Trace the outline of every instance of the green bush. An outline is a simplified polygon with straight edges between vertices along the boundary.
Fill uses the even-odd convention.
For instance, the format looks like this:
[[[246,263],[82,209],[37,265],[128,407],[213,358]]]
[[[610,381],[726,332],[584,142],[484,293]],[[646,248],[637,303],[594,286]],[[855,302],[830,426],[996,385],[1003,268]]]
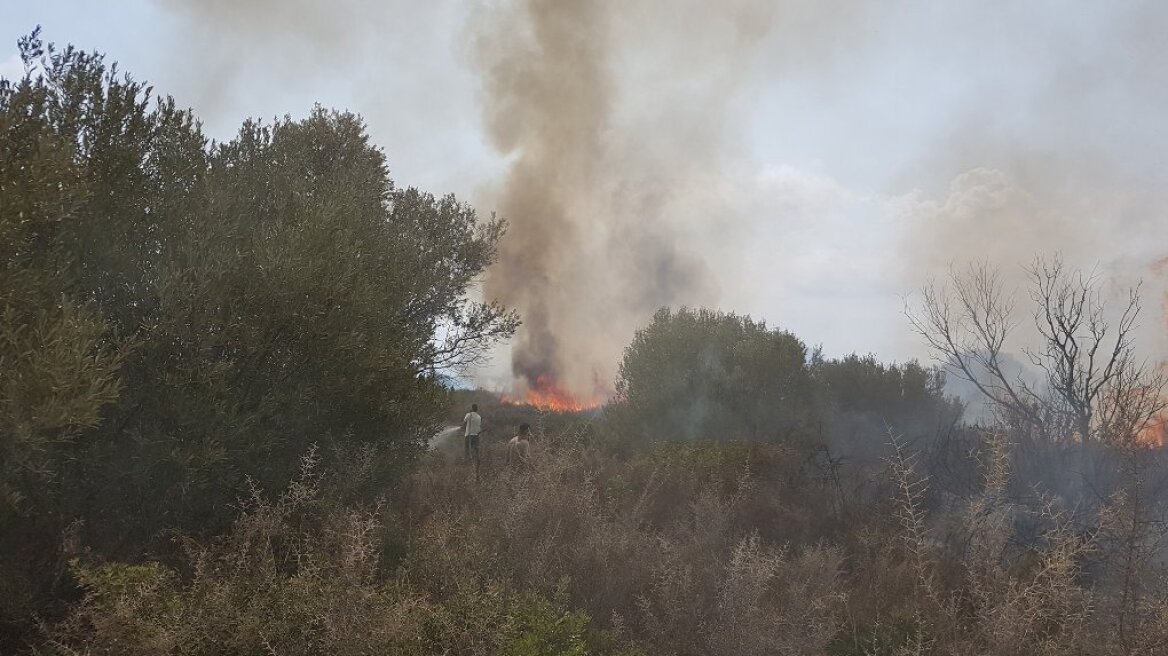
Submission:
[[[677,311],[659,310],[648,327],[638,330],[621,363],[616,387],[617,401],[606,411],[614,428],[632,439],[681,440],[700,438],[711,439],[770,441],[790,438],[806,425],[811,398],[806,346],[791,333],[768,329],[765,324],[739,315],[683,308]]]
[[[393,185],[383,152],[371,143],[359,116],[316,108],[304,120],[247,121],[234,139],[211,144],[193,114],[90,53],[44,45],[36,32],[19,43],[27,74],[0,82],[0,446],[0,560],[11,565],[0,571],[0,651],[33,627],[35,615],[55,616],[72,593],[63,563],[81,547],[102,558],[121,561],[174,557],[171,535],[215,536],[231,527],[231,505],[252,479],[271,491],[287,484],[309,444],[321,444],[320,458],[340,468],[347,453],[364,452],[371,469],[364,488],[350,487],[351,497],[367,502],[402,480],[446,411],[445,372],[476,361],[491,343],[512,333],[518,320],[500,305],[470,301],[465,292],[493,260],[505,225],[453,199]],[[74,539],[68,549],[59,544],[66,531]]]

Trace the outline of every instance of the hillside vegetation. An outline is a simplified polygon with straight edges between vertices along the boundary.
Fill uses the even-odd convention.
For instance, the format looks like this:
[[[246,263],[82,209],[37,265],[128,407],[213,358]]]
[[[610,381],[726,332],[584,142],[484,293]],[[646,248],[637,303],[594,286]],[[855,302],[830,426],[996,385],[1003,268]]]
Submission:
[[[594,413],[558,414],[447,386],[448,376],[476,363],[522,319],[505,307],[468,301],[468,290],[494,260],[506,226],[449,197],[396,186],[358,116],[317,108],[301,121],[247,122],[230,142],[211,143],[193,115],[91,53],[48,47],[34,33],[20,43],[28,74],[0,88],[0,654],[352,654],[581,655],[1148,655],[1168,653],[1168,581],[1164,562],[1165,453],[1139,437],[1159,410],[1157,382],[1128,367],[1090,394],[1033,391],[1024,404],[985,381],[995,421],[971,426],[937,368],[860,356],[829,359],[794,335],[742,316],[703,309],[661,309],[625,350],[614,400]],[[476,401],[487,427],[481,472],[463,461],[461,440],[430,442]],[[520,423],[532,424],[532,459],[522,466],[507,465],[504,444]],[[940,347],[992,364],[995,351],[937,338],[927,317],[916,325]],[[1068,379],[1098,380],[1070,361]]]

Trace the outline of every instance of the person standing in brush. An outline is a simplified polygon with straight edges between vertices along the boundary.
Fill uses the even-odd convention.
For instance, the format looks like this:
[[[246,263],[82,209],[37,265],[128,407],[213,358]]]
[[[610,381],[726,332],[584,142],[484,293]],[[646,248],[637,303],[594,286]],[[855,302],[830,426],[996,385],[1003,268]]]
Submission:
[[[526,422],[519,425],[519,434],[511,439],[508,444],[507,461],[508,465],[518,469],[522,469],[526,467],[528,463],[530,455],[530,442],[529,438],[530,426]]]
[[[463,423],[465,427],[464,438],[464,452],[466,462],[470,462],[472,449],[474,454],[474,462],[477,470],[480,462],[479,449],[479,439],[482,428],[482,418],[479,414],[477,404],[472,404],[471,411],[464,416]]]

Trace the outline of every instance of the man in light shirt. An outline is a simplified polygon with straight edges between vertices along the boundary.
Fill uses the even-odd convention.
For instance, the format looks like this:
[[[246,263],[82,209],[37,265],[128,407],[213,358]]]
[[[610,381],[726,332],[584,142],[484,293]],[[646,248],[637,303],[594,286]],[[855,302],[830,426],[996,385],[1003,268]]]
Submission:
[[[519,434],[511,439],[508,444],[507,463],[511,466],[519,469],[523,469],[527,466],[530,456],[530,442],[529,437],[530,427],[526,422],[519,425]]]
[[[472,448],[474,453],[474,461],[477,469],[479,465],[479,438],[482,427],[482,419],[478,412],[478,408],[477,404],[472,404],[471,411],[464,416],[463,422],[465,427],[464,438],[465,461],[470,462]]]

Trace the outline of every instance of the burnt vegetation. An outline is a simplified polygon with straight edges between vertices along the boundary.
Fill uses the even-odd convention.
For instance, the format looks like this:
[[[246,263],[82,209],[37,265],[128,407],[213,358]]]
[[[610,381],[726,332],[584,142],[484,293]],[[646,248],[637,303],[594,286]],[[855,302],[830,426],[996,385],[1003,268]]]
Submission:
[[[1051,260],[1032,268],[1037,380],[1021,377],[1006,360],[1012,303],[990,268],[977,266],[926,292],[910,317],[945,369],[860,356],[829,359],[794,335],[742,316],[700,309],[660,310],[626,348],[612,402],[589,413],[544,412],[480,391],[451,391],[445,378],[513,334],[521,317],[498,305],[468,301],[468,290],[493,263],[506,226],[454,199],[396,187],[358,117],[317,108],[305,119],[246,123],[228,143],[209,143],[195,116],[89,53],[45,46],[36,33],[20,42],[27,73],[0,86],[0,652],[48,654],[543,654],[1114,655],[1160,654],[1168,648],[1168,588],[1163,551],[1165,462],[1158,435],[1165,379],[1137,357],[1132,338],[1140,297],[1109,315],[1097,280]],[[483,472],[476,478],[449,429],[474,401],[486,419]],[[991,411],[976,422],[946,390],[946,370],[979,389]],[[505,443],[520,422],[532,424],[532,459],[522,469],[504,466]]]

